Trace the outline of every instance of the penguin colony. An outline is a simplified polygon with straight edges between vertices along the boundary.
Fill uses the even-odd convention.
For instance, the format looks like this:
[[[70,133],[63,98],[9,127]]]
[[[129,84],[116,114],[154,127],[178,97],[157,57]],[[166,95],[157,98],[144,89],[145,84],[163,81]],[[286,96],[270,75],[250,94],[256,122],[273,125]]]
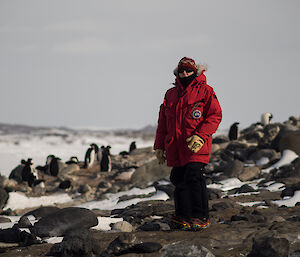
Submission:
[[[34,169],[32,158],[28,158],[26,162],[23,158],[20,164],[10,172],[9,179],[13,179],[19,183],[26,181],[31,188],[37,185],[43,186],[43,182],[45,181],[38,178],[38,170],[48,175],[56,177],[66,166],[73,165],[80,165],[78,158],[75,156],[71,156],[69,160],[64,163],[60,158],[52,154],[47,156],[46,161],[44,166],[38,166]],[[84,161],[83,168],[89,169],[93,166],[98,162],[100,172],[109,172],[112,170],[111,159],[111,152],[110,154],[111,145],[105,146],[102,145],[100,149],[96,143],[92,143],[87,150],[84,157]],[[71,187],[71,180],[65,180],[60,183],[59,188],[65,189]],[[129,152],[131,152],[136,148],[136,144],[134,140],[130,145]]]

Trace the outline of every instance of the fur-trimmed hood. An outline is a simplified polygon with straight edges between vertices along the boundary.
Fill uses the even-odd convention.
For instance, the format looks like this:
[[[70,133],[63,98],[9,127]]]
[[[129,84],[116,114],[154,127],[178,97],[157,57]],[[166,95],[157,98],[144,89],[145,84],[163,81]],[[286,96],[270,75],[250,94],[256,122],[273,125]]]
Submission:
[[[197,64],[197,73],[196,75],[198,76],[205,72],[206,70],[207,72],[207,65],[201,64]],[[178,66],[174,69],[173,73],[177,78],[178,76]]]

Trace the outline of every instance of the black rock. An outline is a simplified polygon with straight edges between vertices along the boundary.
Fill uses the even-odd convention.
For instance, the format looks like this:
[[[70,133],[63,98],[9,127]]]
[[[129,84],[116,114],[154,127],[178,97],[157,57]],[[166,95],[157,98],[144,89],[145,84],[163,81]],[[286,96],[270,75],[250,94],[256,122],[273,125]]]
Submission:
[[[59,184],[59,188],[62,189],[67,189],[71,187],[71,181],[69,180],[65,180],[63,181]]]
[[[130,253],[151,253],[159,251],[162,247],[162,245],[158,243],[152,242],[143,242],[145,243],[136,244],[131,248],[129,250]]]
[[[252,250],[248,256],[246,257],[271,257],[269,256],[276,257],[288,257],[289,255],[289,241],[285,238],[264,237],[260,238],[255,238],[253,243]]]
[[[124,233],[119,236],[109,244],[108,248],[99,256],[107,256],[107,254],[120,255],[128,253],[128,250],[134,245],[135,245],[136,238],[135,235],[127,233]]]
[[[239,173],[243,170],[244,166],[244,163],[238,160],[234,160],[233,162],[229,163],[229,164],[226,168],[224,172],[224,174],[230,177],[237,177]]]
[[[9,196],[5,189],[4,189],[0,187],[0,209],[2,209],[5,205],[9,197]]]
[[[233,215],[231,218],[231,221],[248,221],[248,218],[244,216],[237,215]]]
[[[1,229],[0,232],[0,242],[11,243],[17,243],[21,242],[21,238],[20,233],[21,235],[21,230],[16,226],[11,227],[13,228]]]
[[[78,229],[76,230],[72,230],[68,232],[61,243],[54,244],[47,255],[53,256],[68,257],[84,257],[99,256],[100,252],[101,252],[100,247],[96,239],[94,239],[89,230],[85,229]]]
[[[212,211],[221,211],[229,208],[233,208],[235,206],[232,203],[228,202],[218,202],[220,203],[216,203],[212,205]]]
[[[93,212],[89,210],[84,208],[74,207],[69,207],[60,210],[54,213],[42,218],[37,222],[34,225],[30,230],[32,233],[40,237],[44,237],[63,236],[67,231],[81,228],[83,229],[87,229],[94,226],[98,225],[98,220],[96,216]]]
[[[228,136],[222,135],[218,136],[217,136],[213,138],[212,143],[215,144],[220,144],[224,143],[229,142],[229,140]]]
[[[160,225],[153,222],[148,222],[144,224],[139,227],[138,226],[138,230],[149,231],[159,231],[160,229]]]
[[[294,195],[294,191],[293,188],[286,188],[281,192],[280,197],[283,198],[287,196],[288,197],[292,197]]]
[[[246,193],[250,192],[254,192],[257,190],[255,190],[250,186],[247,184],[244,185],[240,187],[241,188],[235,189],[233,190],[235,194]]]
[[[19,245],[22,246],[29,246],[35,244],[41,244],[42,242],[36,238],[36,236],[25,231],[22,231],[20,234],[21,243],[20,241]]]
[[[23,216],[19,219],[18,223],[18,227],[21,228],[28,228],[32,226],[31,222],[29,221],[28,216]]]
[[[24,214],[22,217],[25,216],[33,215],[34,217],[38,219],[54,213],[60,210],[60,208],[53,206],[45,206],[41,207],[37,209],[30,211]]]
[[[156,185],[154,184],[155,189],[158,190],[165,192],[170,198],[171,199],[175,198],[174,197],[174,191],[175,187],[174,185],[170,183],[171,184],[163,185],[158,185],[158,184]]]

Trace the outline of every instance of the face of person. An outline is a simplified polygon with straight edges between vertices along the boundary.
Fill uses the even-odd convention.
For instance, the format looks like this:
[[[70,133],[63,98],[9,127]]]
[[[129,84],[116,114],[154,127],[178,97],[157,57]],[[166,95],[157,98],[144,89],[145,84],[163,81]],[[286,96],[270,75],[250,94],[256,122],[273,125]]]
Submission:
[[[178,74],[180,78],[188,77],[194,74],[194,71],[190,69],[182,69],[184,70],[180,70],[178,73]]]

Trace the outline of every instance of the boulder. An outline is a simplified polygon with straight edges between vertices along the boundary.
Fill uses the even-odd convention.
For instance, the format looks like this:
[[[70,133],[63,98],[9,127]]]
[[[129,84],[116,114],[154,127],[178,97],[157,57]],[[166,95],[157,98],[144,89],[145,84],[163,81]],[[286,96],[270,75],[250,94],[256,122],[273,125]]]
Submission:
[[[219,135],[214,137],[213,138],[212,143],[215,144],[220,144],[224,143],[229,142],[229,139],[227,135]]]
[[[5,189],[4,189],[0,187],[0,209],[2,209],[5,205],[9,197],[9,196]]]
[[[74,229],[84,228],[87,229],[94,226],[98,225],[98,220],[96,216],[93,212],[89,210],[84,208],[74,207],[68,207],[60,210],[42,218],[34,224],[34,226],[29,230],[34,234],[40,237],[55,237],[64,236],[67,231]]]
[[[259,168],[254,166],[250,166],[248,167],[244,167],[244,169],[238,174],[238,178],[242,181],[247,181],[252,180],[258,178],[261,172]]]
[[[185,256],[194,257],[214,257],[215,255],[211,253],[208,249],[201,245],[197,243],[194,244],[190,243],[183,243],[183,242],[179,244],[170,244],[166,246],[161,249],[161,254],[157,256],[164,257],[170,257],[168,256],[177,257],[187,257]]]
[[[250,160],[254,160],[256,162],[262,159],[263,158],[268,158],[270,160],[279,159],[281,155],[273,149],[258,149],[258,150],[252,153],[249,157]]]
[[[19,219],[18,223],[18,227],[21,228],[30,228],[32,225],[28,218],[28,216],[23,216]]]
[[[300,155],[300,130],[296,131],[295,131],[288,133],[280,138],[278,146],[279,151],[282,152],[287,149],[294,151],[296,154]]]
[[[61,209],[60,208],[53,206],[43,206],[41,207],[36,209],[28,212],[24,214],[21,218],[25,216],[29,216],[32,215],[37,219],[39,219],[46,216],[54,213]]]
[[[90,231],[86,229],[75,229],[77,230],[72,230],[68,232],[61,243],[54,244],[47,255],[48,256],[59,256],[63,257],[78,256],[86,257],[95,256],[99,256],[100,252],[101,252],[100,247],[96,239],[94,239]]]
[[[238,160],[235,160],[230,163],[229,164],[226,168],[224,172],[225,175],[229,177],[237,177],[239,173],[241,173],[243,171],[244,167],[244,163]]]
[[[100,256],[113,256],[117,255],[118,256],[123,254],[128,253],[128,249],[130,249],[136,242],[136,237],[134,234],[124,233],[123,233],[110,243],[108,247]]]
[[[133,227],[132,226],[129,222],[125,221],[121,221],[114,223],[112,226],[112,230],[114,231],[127,232],[131,232],[133,231]]]
[[[36,238],[35,235],[33,235],[25,231],[21,231],[15,224],[12,228],[5,229],[1,229],[0,232],[0,242],[11,243],[19,243],[20,246],[28,246],[34,244],[41,243],[41,241]]]
[[[289,241],[285,238],[264,237],[260,238],[254,238],[253,247],[252,245],[252,250],[248,256],[246,257],[271,257],[269,256],[276,257],[288,257],[289,255]]]
[[[70,179],[71,178],[71,174],[72,172],[80,170],[80,168],[78,164],[73,163],[68,165],[60,161],[58,163],[58,177],[62,180]]]
[[[9,176],[9,179],[12,179],[18,182],[18,183],[22,183],[23,179],[22,181],[22,171],[24,167],[24,164],[21,164],[19,165],[12,170]]]
[[[169,178],[171,170],[171,168],[166,166],[167,165],[159,165],[157,160],[153,160],[136,169],[131,178],[131,183],[138,187],[144,188],[148,186],[150,183],[163,179]]]
[[[231,190],[231,192],[232,190],[234,194],[239,194],[243,193],[256,192],[256,190],[255,190],[250,186],[247,184],[244,185],[239,188]]]
[[[279,143],[283,137],[284,137],[296,131],[299,131],[299,128],[295,126],[285,124],[283,125],[281,124],[279,133],[276,136],[272,141],[270,145],[271,148],[277,150],[275,151],[279,151]]]
[[[8,223],[12,222],[9,218],[0,216],[0,223]]]
[[[282,125],[274,123],[275,124],[269,124],[265,126],[263,131],[264,133],[264,135],[259,142],[259,146],[263,148],[270,148],[273,142],[280,132],[281,130]],[[273,146],[272,148],[274,149]]]
[[[135,169],[131,168],[133,169],[129,169],[128,171],[125,171],[121,173],[115,177],[115,180],[126,182],[130,181],[133,173],[135,172]]]

